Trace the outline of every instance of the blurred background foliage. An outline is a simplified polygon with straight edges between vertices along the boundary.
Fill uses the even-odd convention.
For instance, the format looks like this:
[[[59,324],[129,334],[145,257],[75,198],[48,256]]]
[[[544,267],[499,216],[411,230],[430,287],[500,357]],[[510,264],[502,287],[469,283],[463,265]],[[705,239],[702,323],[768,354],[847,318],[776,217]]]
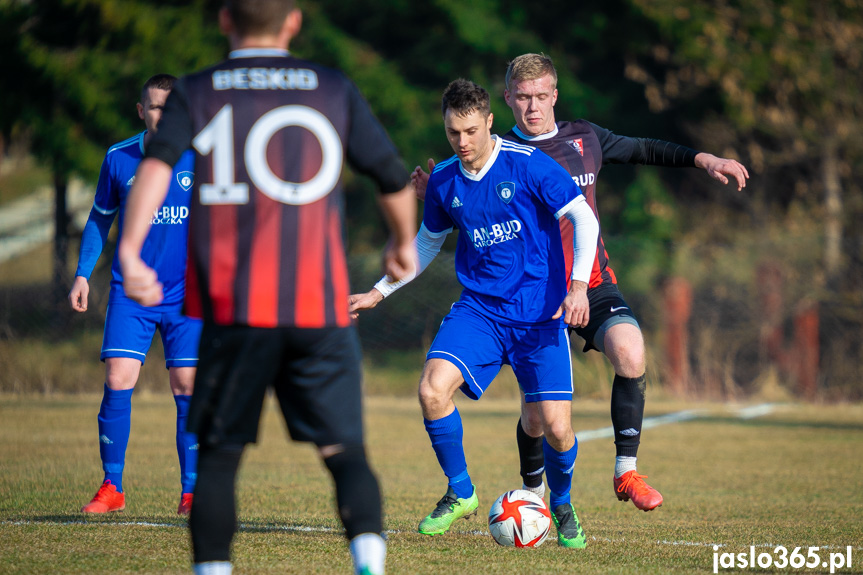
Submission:
[[[671,170],[640,166],[605,166],[596,187],[605,243],[623,291],[639,314],[651,349],[654,380],[662,383],[665,305],[661,294],[669,278],[685,278],[694,288],[689,356],[693,391],[728,397],[756,393],[775,378],[794,391],[794,375],[765,340],[779,332],[781,352],[793,355],[794,322],[801,307],[818,309],[819,398],[863,398],[863,187],[863,1],[854,0],[604,0],[524,2],[497,0],[409,2],[405,0],[304,0],[304,29],[291,48],[295,54],[343,69],[357,83],[400,150],[408,168],[451,155],[442,130],[438,97],[448,81],[467,76],[490,90],[497,132],[506,132],[514,122],[502,98],[507,61],[526,51],[552,55],[559,73],[558,120],[584,118],[620,134],[669,140],[743,162],[752,177],[744,191],[717,183],[698,170]],[[51,176],[47,180],[63,194],[71,176],[94,184],[106,147],[142,129],[134,108],[142,82],[157,71],[181,75],[222,58],[228,49],[215,24],[219,0],[168,1],[110,0],[0,0],[0,167],[22,148]],[[459,292],[428,278],[403,291],[418,290],[364,328],[364,342],[372,354],[387,347],[420,347],[443,312],[430,303],[433,295],[450,302]],[[385,236],[369,181],[346,172],[348,229],[356,289],[365,289],[376,268],[365,274]],[[54,245],[54,282],[71,280],[64,259],[68,246]],[[6,309],[6,340],[24,337]],[[12,193],[8,171],[0,174],[0,203]],[[781,313],[765,314],[765,296],[778,295]],[[400,333],[406,316],[422,316],[421,326]],[[80,233],[60,217],[57,225]],[[442,276],[452,271],[438,264]]]

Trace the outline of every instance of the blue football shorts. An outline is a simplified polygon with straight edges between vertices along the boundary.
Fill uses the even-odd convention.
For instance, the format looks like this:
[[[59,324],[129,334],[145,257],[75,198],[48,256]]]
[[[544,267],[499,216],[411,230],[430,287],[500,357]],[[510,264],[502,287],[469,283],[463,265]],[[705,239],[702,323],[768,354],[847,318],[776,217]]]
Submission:
[[[526,403],[553,400],[571,400],[573,392],[572,371],[568,332],[565,326],[545,328],[532,327],[528,328],[507,326],[502,324],[467,305],[457,302],[443,321],[425,359],[439,358],[447,360],[459,368],[465,381],[460,388],[471,399],[479,399],[499,372],[502,365],[507,364],[511,366],[525,395]]]
[[[103,362],[106,358],[126,357],[140,360],[143,365],[157,326],[160,333],[165,353],[166,368],[177,367],[196,367],[198,362],[198,349],[202,325],[201,320],[189,318],[181,314],[181,305],[165,309],[144,307],[133,302],[113,301],[108,305],[104,330],[103,342],[100,358]]]

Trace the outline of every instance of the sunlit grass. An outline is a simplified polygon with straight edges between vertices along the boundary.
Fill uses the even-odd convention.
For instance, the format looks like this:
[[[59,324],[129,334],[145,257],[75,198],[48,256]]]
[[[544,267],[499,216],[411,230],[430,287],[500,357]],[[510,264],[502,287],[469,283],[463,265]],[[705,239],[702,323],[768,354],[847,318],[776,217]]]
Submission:
[[[477,403],[460,399],[469,467],[480,498],[480,517],[458,523],[449,534],[429,539],[415,533],[416,525],[444,492],[446,483],[428,443],[416,398],[372,397],[367,400],[367,430],[370,458],[382,483],[389,534],[388,573],[416,573],[445,568],[452,573],[670,573],[708,572],[712,567],[713,543],[733,552],[748,551],[748,545],[860,547],[863,543],[863,495],[857,481],[863,466],[855,455],[863,441],[863,406],[787,406],[763,418],[742,421],[723,405],[648,401],[648,416],[692,407],[705,410],[703,418],[646,430],[638,467],[665,496],[665,505],[649,514],[637,511],[631,504],[617,502],[611,487],[614,450],[610,439],[581,442],[572,497],[590,539],[586,551],[567,551],[550,541],[535,551],[501,549],[486,535],[485,514],[497,494],[520,485],[514,435],[519,403],[513,398],[485,398]],[[184,520],[174,515],[180,487],[173,432],[174,406],[166,392],[136,392],[125,478],[127,510],[107,517],[84,518],[77,512],[95,491],[101,478],[96,432],[97,394],[44,397],[0,395],[0,539],[3,547],[1,573],[188,572],[190,551]],[[350,561],[334,510],[330,479],[310,445],[289,443],[273,402],[268,402],[258,445],[247,450],[239,482],[240,531],[233,546],[237,573],[349,573]],[[581,400],[574,405],[573,424],[577,431],[609,426],[607,401]]]

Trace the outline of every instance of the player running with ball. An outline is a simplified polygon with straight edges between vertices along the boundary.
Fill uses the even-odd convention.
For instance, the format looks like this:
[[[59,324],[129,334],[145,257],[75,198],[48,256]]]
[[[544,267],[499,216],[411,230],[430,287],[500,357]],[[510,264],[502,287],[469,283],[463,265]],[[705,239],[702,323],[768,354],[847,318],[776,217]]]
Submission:
[[[443,322],[430,349],[418,389],[427,433],[448,482],[448,491],[419,526],[419,533],[431,535],[446,533],[456,519],[472,514],[478,507],[477,493],[468,473],[462,441],[462,421],[452,398],[459,388],[470,398],[478,400],[504,364],[512,365],[529,403],[536,405],[542,424],[550,503],[561,547],[583,548],[587,542],[569,497],[577,447],[571,423],[572,378],[567,325],[584,326],[588,320],[587,284],[595,254],[598,223],[575,182],[552,158],[530,146],[511,143],[491,135],[492,120],[488,92],[472,82],[457,79],[444,90],[442,108],[447,138],[456,155],[436,167],[429,181],[422,224],[416,239],[419,274],[437,254],[446,237],[455,227],[459,229],[455,271],[465,290]],[[351,312],[375,307],[381,300],[416,276],[392,283],[382,279],[369,293],[351,296]],[[574,226],[571,289],[567,292],[564,258],[558,220],[566,217]]]

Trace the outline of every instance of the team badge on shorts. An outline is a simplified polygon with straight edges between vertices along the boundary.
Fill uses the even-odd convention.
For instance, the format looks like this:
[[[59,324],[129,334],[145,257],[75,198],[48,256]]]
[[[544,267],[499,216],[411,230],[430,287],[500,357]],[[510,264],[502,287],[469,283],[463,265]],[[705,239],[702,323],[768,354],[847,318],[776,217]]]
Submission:
[[[194,173],[189,171],[183,171],[177,173],[177,181],[180,186],[184,191],[188,191],[192,187],[194,180]]]
[[[496,187],[496,192],[499,197],[508,205],[514,196],[515,190],[515,184],[512,182],[500,182]]]

